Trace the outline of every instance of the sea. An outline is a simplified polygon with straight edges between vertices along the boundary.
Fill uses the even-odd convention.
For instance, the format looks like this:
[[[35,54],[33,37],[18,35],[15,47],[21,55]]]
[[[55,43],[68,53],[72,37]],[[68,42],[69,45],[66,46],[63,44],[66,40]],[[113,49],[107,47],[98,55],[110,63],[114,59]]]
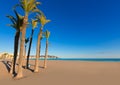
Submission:
[[[98,62],[120,62],[120,58],[49,58],[46,60],[56,60],[69,61],[85,61]],[[44,58],[40,58],[39,60],[44,60]],[[34,60],[36,59],[31,59]]]

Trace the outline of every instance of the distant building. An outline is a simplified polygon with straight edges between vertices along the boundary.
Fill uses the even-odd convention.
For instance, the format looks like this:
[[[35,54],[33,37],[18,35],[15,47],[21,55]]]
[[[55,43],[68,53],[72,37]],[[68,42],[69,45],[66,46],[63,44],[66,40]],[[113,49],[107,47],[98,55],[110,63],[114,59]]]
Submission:
[[[12,59],[13,58],[13,54],[8,53],[6,52],[2,52],[4,53],[0,53],[0,59]]]

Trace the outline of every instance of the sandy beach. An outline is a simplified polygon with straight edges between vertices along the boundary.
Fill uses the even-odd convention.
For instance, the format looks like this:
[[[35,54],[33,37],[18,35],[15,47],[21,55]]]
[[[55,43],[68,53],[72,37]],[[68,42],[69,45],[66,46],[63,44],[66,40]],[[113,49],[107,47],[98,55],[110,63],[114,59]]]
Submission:
[[[90,62],[72,61],[48,61],[48,68],[46,69],[42,69],[43,61],[39,61],[40,68],[40,72],[38,73],[33,73],[29,70],[23,69],[24,74],[24,78],[19,80],[13,80],[10,74],[8,74],[8,69],[7,71],[5,64],[4,66],[3,62],[0,62],[0,85],[35,85],[33,84],[38,85],[120,85],[120,62]],[[34,61],[29,62],[33,65],[34,65]],[[30,67],[33,68],[33,66]]]

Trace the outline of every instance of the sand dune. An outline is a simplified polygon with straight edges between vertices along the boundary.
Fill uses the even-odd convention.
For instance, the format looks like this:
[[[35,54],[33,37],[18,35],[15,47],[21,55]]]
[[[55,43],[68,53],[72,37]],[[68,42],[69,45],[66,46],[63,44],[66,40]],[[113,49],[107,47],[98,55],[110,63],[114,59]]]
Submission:
[[[29,70],[27,70],[23,69],[24,74],[24,78],[19,80],[14,80],[8,72],[5,66],[1,61],[0,64],[0,85],[120,85],[120,63],[118,62],[89,62],[71,61],[48,61],[48,68],[46,69],[40,68],[40,72],[38,73],[33,73]],[[43,61],[40,61],[39,64],[42,68]],[[31,61],[31,64],[34,65],[34,61]],[[33,68],[33,66],[30,67]]]

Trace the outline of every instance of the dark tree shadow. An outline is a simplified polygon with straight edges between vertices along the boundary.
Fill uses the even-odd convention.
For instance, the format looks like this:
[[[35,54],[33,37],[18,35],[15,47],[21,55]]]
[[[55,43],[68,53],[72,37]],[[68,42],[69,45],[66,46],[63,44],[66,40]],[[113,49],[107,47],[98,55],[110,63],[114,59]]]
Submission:
[[[11,64],[10,66],[10,61],[1,61],[5,66],[8,72],[10,72]],[[28,70],[32,72],[34,72],[34,70],[30,68],[31,66],[35,66],[31,64],[30,63],[30,67],[27,68],[25,67],[27,66],[22,66],[23,68]],[[15,71],[13,74],[13,76],[14,78],[17,74]],[[38,67],[44,69],[44,67],[40,66]],[[16,65],[18,65],[17,63]]]
[[[38,67],[44,69],[44,67],[42,66],[40,66]]]
[[[22,66],[23,69],[26,69],[26,66]]]
[[[31,71],[32,72],[34,72],[34,69],[29,68],[32,66],[35,66],[31,64],[30,65],[29,63],[30,67],[27,67],[23,66],[23,68]],[[38,67],[44,69],[44,67],[40,66]]]
[[[34,72],[34,70],[29,67],[23,66],[21,67],[24,69],[26,69],[32,71],[30,72]]]
[[[45,68],[43,66],[39,66],[39,68]],[[30,64],[30,66],[36,66],[34,65]]]
[[[34,72],[34,70],[28,67],[27,69],[31,71],[32,72]]]
[[[2,62],[5,66],[8,72],[10,72],[10,70],[11,64],[10,66],[9,61],[2,61]]]
[[[2,62],[5,66],[9,74],[11,66],[10,64],[10,61],[2,61]],[[15,72],[13,72],[13,76],[16,76],[18,74]]]

